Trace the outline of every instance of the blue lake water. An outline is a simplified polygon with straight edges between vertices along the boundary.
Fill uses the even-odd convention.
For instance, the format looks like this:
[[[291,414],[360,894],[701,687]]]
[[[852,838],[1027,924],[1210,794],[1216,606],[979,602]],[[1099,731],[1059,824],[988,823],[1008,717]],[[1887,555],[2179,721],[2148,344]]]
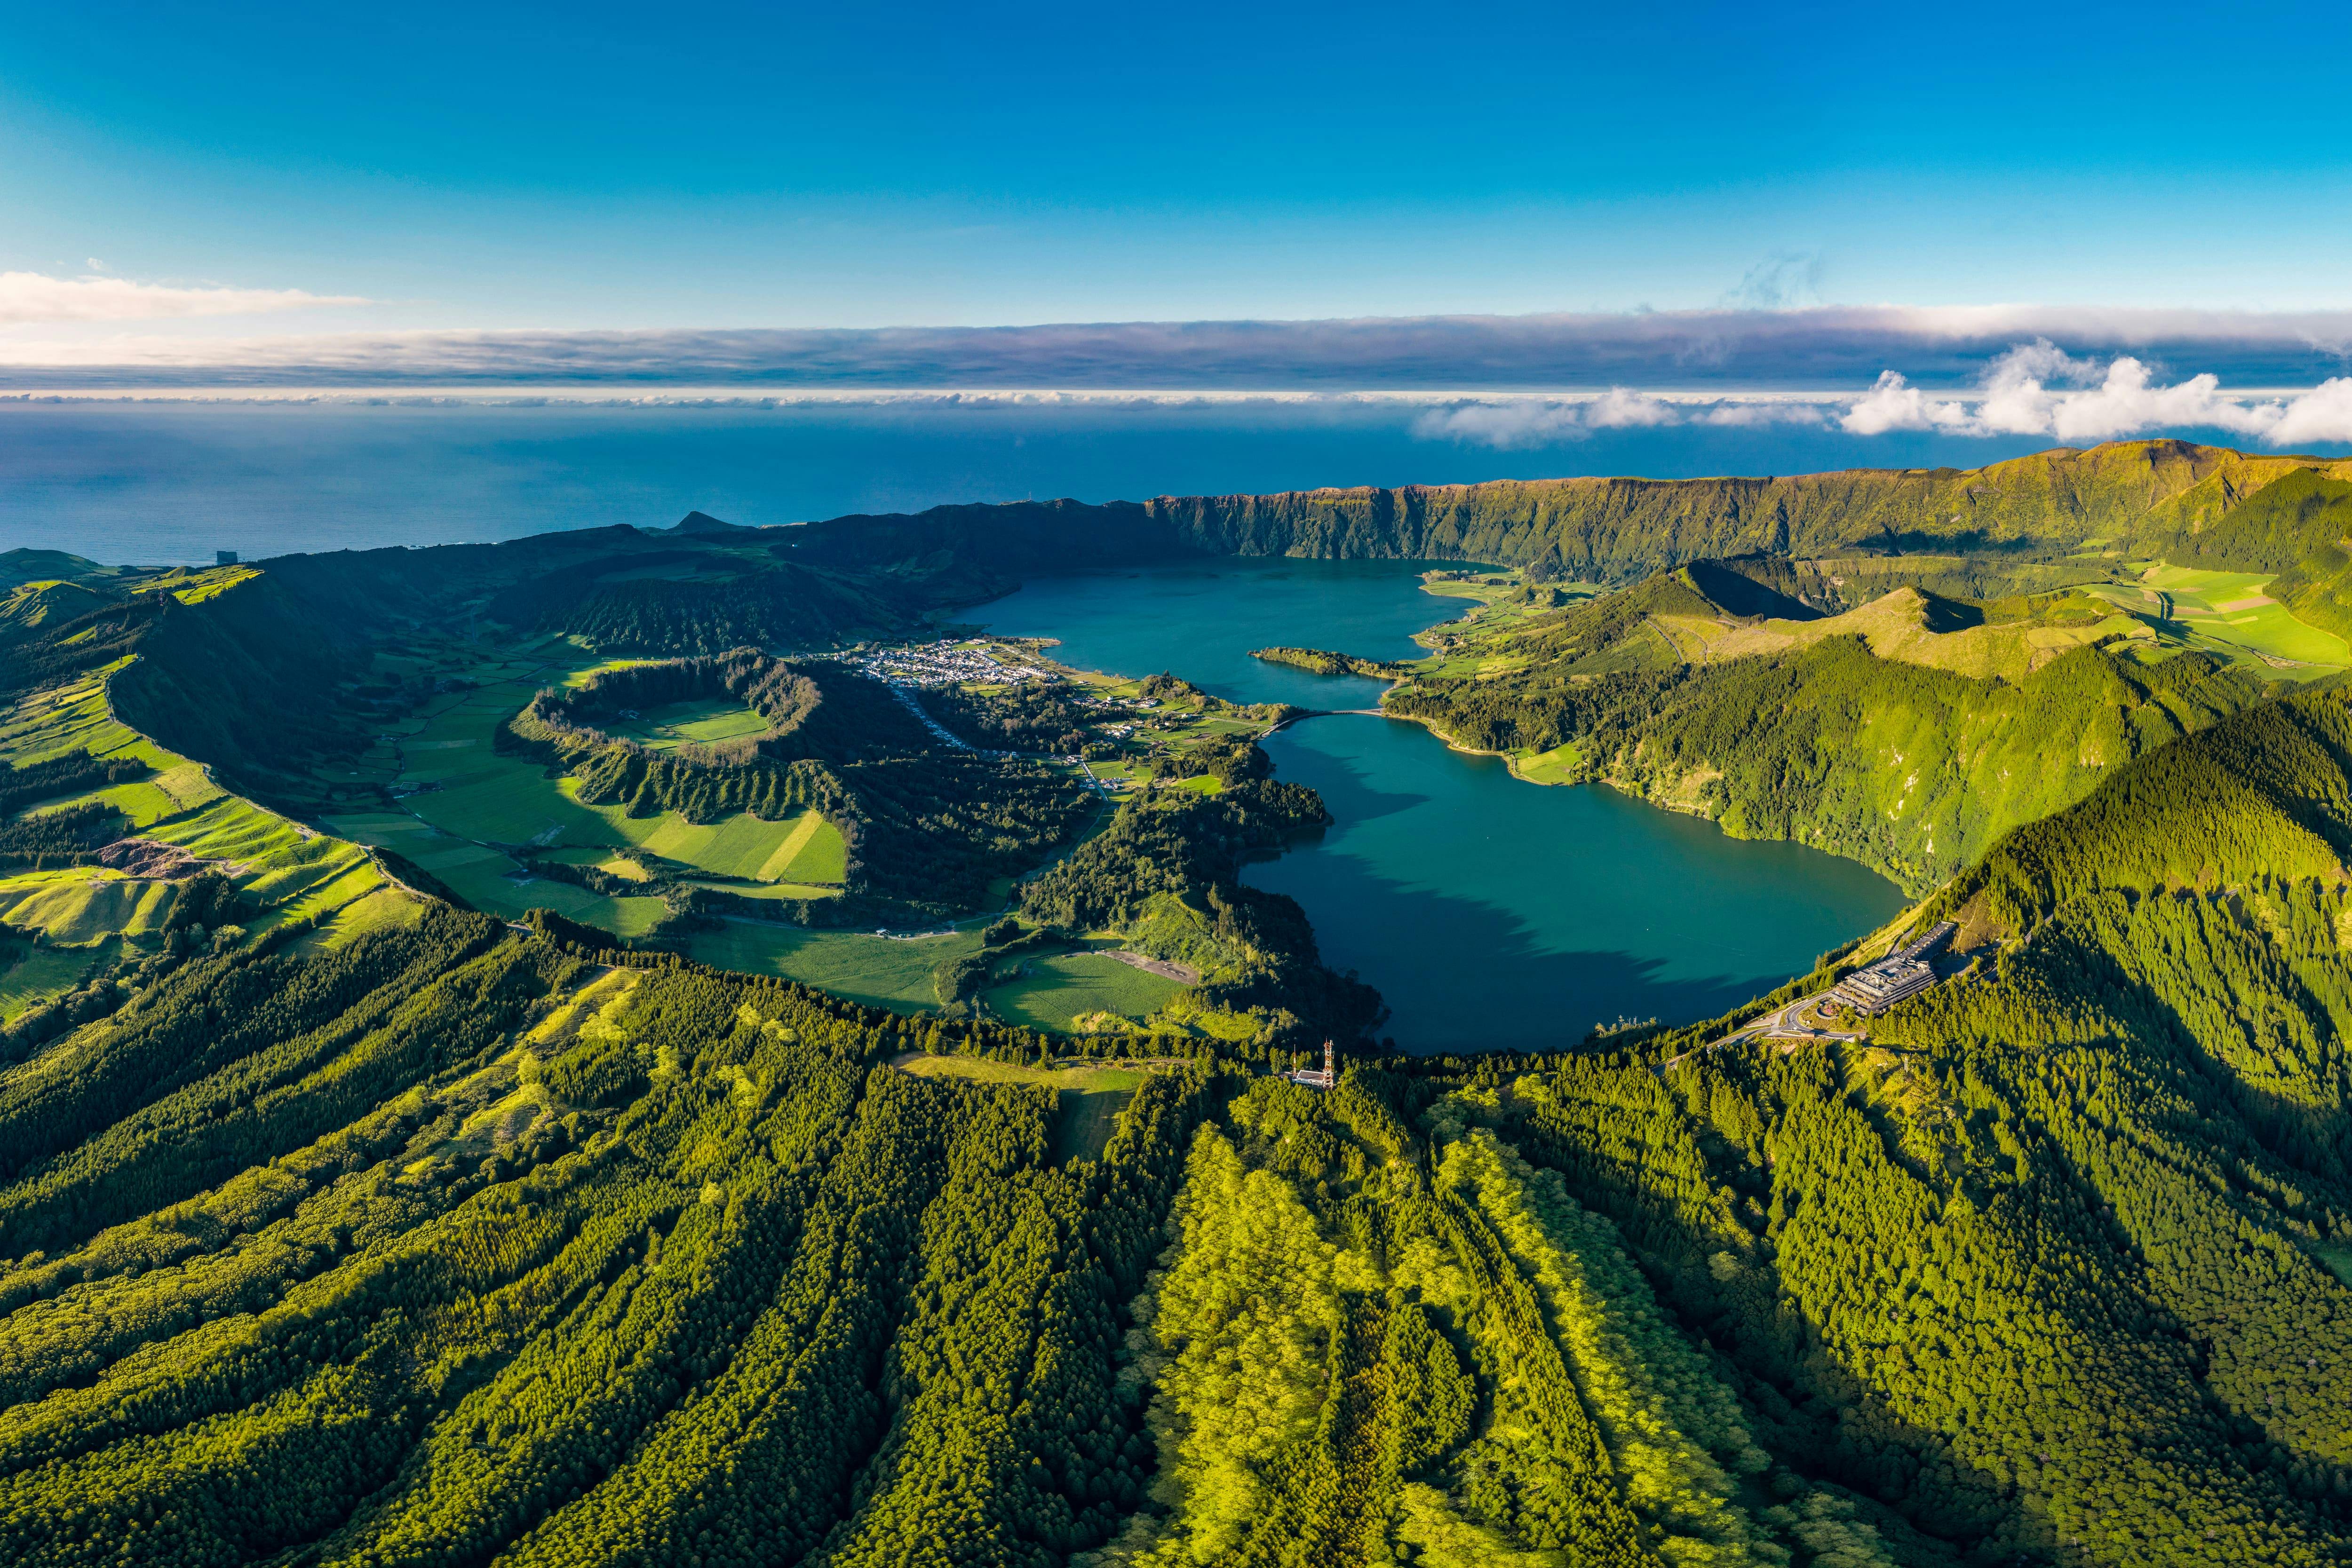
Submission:
[[[1312,918],[1326,961],[1376,984],[1393,1012],[1383,1031],[1412,1051],[1573,1044],[1594,1024],[1627,1017],[1681,1022],[1714,1015],[1810,967],[1818,955],[1889,919],[1905,905],[1898,889],[1857,863],[1795,844],[1734,841],[1706,821],[1654,809],[1601,787],[1541,787],[1512,779],[1501,760],[1453,752],[1420,725],[1340,713],[1292,725],[1266,742],[1280,777],[1317,788],[1337,820],[1324,833],[1247,871],[1250,883],[1295,896]],[[1418,653],[1411,633],[1459,612],[1460,604],[1422,592],[1413,570],[1393,564],[1240,560],[1037,580],[971,615],[1002,633],[1059,636],[1066,663],[1135,674],[1168,669],[1230,699],[1332,709],[1370,706],[1379,683],[1311,674],[1248,659],[1247,649],[1278,642],[1400,659]]]

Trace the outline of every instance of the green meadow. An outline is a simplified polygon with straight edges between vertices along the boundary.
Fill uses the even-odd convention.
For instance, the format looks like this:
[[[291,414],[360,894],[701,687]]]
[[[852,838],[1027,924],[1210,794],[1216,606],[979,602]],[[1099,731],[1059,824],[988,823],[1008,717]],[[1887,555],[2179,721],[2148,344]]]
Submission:
[[[498,730],[544,685],[577,685],[596,672],[646,661],[594,659],[560,640],[462,667],[470,688],[446,695],[395,726],[348,772],[351,778],[400,789],[397,810],[373,810],[333,816],[329,825],[358,841],[399,852],[484,911],[511,917],[539,906],[626,937],[644,934],[659,920],[666,907],[658,897],[614,897],[530,873],[509,852],[526,847],[640,881],[639,868],[610,852],[627,850],[736,883],[711,883],[740,895],[781,900],[834,896],[846,877],[846,846],[838,829],[813,810],[774,821],[742,812],[702,825],[674,812],[632,818],[621,807],[583,803],[570,777],[551,777],[540,762],[496,750]],[[651,712],[627,731],[656,748],[758,732],[764,724],[748,709],[721,703],[681,703]]]
[[[611,734],[636,740],[651,750],[670,750],[686,744],[707,744],[768,734],[770,727],[766,720],[741,703],[721,698],[679,701],[644,712],[639,718],[610,726]]]
[[[74,988],[109,954],[94,948],[34,947],[28,941],[14,937],[0,941],[0,1023],[11,1019],[28,1008]]]
[[[20,766],[86,750],[100,758],[137,759],[154,770],[149,777],[34,803],[32,812],[91,802],[113,807],[142,838],[179,846],[227,877],[244,898],[262,910],[258,925],[332,914],[384,886],[363,847],[317,833],[221,789],[205,768],[158,747],[112,716],[104,685],[118,665],[19,703],[0,718],[0,765]],[[0,879],[0,925],[41,932],[51,942],[86,947],[115,936],[142,937],[161,928],[177,894],[171,883],[130,878],[105,867],[83,867]]]
[[[1028,974],[983,994],[989,1008],[1008,1021],[1057,1032],[1072,1032],[1076,1018],[1104,1011],[1140,1022],[1185,988],[1174,981],[1120,962],[1103,954],[1082,952],[1031,960]]]
[[[978,951],[982,944],[976,930],[907,938],[728,921],[716,930],[694,934],[685,946],[689,956],[714,967],[792,979],[858,1001],[905,1012],[921,1012],[938,1008],[932,971],[940,963]]]

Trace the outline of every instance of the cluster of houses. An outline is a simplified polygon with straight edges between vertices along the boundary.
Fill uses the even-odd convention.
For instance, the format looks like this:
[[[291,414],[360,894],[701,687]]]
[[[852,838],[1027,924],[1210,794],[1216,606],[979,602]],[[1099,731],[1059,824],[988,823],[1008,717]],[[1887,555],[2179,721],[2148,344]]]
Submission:
[[[867,675],[895,685],[930,686],[965,683],[1008,684],[1054,678],[1050,672],[1030,666],[1004,664],[975,645],[942,639],[935,643],[908,646],[856,650],[837,655],[840,661]]]

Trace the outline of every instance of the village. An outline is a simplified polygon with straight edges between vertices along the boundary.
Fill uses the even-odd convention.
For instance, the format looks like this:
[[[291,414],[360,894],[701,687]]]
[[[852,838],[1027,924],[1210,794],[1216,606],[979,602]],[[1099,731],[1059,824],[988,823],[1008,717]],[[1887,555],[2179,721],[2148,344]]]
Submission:
[[[835,660],[873,678],[891,684],[926,687],[969,683],[1008,684],[1060,679],[1053,671],[1023,664],[1010,664],[992,651],[999,645],[941,639],[931,643],[894,646],[862,646],[835,655]]]

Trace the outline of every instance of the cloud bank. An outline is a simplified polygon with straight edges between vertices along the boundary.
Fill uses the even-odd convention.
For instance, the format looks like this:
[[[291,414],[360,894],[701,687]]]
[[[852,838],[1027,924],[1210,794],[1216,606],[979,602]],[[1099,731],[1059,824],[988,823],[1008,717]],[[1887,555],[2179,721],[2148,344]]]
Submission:
[[[1433,403],[1415,422],[1423,436],[1506,448],[1555,444],[1600,433],[1675,425],[1811,425],[1866,438],[1916,431],[1961,436],[2042,436],[2076,444],[2158,431],[2211,432],[2274,446],[2352,442],[2352,311],[2276,313],[2045,307],[1790,306],[1813,284],[1804,257],[1780,257],[1717,309],[1610,314],[835,329],[448,330],[228,337],[171,332],[157,319],[269,312],[367,302],[292,290],[159,285],[96,273],[72,279],[0,272],[0,390],[336,389],[392,396],[490,388],[605,397],[661,397],[705,387],[780,401],[957,392],[999,398],[1037,389],[1093,396],[1399,395]]]
[[[2016,345],[2047,341],[2068,357],[2104,363],[2126,355],[2159,372],[2174,366],[2239,386],[2304,386],[2352,371],[2352,311],[2285,313],[2019,307],[1817,307],[1611,314],[1116,323],[860,329],[446,330],[222,339],[121,335],[100,340],[0,333],[0,366],[12,384],[446,384],[552,382],[837,388],[1597,391],[1614,386],[1685,390],[1847,392],[1870,385],[1887,368],[1928,390],[1974,387]],[[12,273],[0,279],[0,324],[278,308],[346,301],[279,290],[173,289],[100,277],[63,281]]]
[[[26,271],[0,271],[0,328],[41,323],[125,321],[160,319],[259,314],[317,307],[368,304],[358,298],[320,296],[300,290],[154,284],[106,275],[103,264],[91,257],[89,276],[63,279]]]

